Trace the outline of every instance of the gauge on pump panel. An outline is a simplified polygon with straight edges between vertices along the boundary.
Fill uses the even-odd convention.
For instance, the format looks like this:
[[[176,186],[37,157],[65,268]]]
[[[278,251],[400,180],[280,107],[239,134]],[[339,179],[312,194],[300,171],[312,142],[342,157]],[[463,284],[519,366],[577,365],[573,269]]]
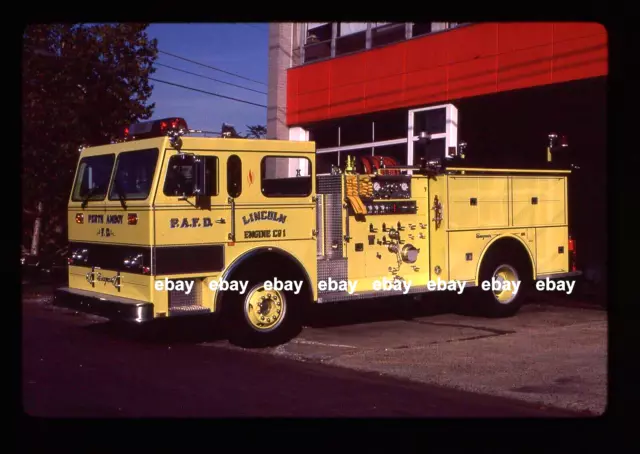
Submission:
[[[408,189],[408,184],[406,182],[402,182],[404,183],[401,183],[401,188],[403,191],[407,191]]]
[[[374,182],[373,184],[373,188],[375,191],[379,191],[381,188],[381,186],[379,182]]]

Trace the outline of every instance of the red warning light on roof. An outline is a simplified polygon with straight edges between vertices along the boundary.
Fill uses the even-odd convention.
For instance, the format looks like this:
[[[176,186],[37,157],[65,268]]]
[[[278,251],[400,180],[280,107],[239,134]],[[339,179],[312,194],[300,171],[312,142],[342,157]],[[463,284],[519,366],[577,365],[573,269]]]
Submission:
[[[128,128],[125,128],[125,138],[131,140],[147,138],[160,137],[164,136],[172,132],[177,132],[180,134],[184,134],[188,132],[188,127],[185,119],[178,117],[174,117],[172,118],[168,118],[148,121],[131,124]]]

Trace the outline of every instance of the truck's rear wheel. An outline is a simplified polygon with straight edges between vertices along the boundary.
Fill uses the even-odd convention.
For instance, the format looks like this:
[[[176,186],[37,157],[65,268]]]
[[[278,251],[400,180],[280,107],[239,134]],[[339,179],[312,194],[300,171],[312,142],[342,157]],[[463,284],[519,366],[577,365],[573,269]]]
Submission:
[[[507,249],[502,246],[489,251],[482,264],[480,274],[480,285],[488,281],[492,286],[486,290],[481,288],[477,308],[481,315],[488,317],[507,317],[515,315],[521,308],[531,284],[531,270],[527,254],[519,247]]]
[[[277,345],[288,342],[300,332],[301,326],[301,320],[300,313],[302,293],[298,295],[291,291],[279,289],[268,288],[266,284],[274,281],[274,276],[253,276],[249,280],[245,294],[236,293],[227,295],[228,299],[224,305],[227,319],[230,323],[229,330],[229,341],[236,345],[249,348],[271,346]]]

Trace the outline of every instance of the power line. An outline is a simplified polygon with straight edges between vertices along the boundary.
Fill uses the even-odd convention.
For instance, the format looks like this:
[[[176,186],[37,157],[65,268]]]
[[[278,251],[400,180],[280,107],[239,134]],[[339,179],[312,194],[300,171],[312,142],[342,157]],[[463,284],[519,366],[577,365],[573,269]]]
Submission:
[[[256,83],[261,84],[266,86],[267,84],[263,82],[252,79],[227,71],[220,69],[216,67],[199,62],[174,54],[164,51],[158,49],[158,52],[192,63],[230,75],[249,81]]]
[[[182,85],[175,83],[157,79],[155,78],[149,77],[149,80],[166,84],[197,92],[198,92],[210,95],[227,99],[260,107],[266,108],[268,106],[240,99],[222,95],[215,93],[202,90]]]
[[[155,65],[168,68],[177,71],[193,75],[211,80],[217,82],[228,85],[247,90],[261,94],[267,95],[267,93],[239,85],[217,79],[203,75],[188,71],[178,68],[156,62]]]

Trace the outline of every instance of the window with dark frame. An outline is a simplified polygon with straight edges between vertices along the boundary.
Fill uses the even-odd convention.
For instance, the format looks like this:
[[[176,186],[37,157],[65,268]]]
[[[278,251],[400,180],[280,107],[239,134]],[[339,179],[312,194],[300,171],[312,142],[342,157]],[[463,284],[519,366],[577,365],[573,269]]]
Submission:
[[[337,28],[335,37],[333,31],[334,23],[306,23],[306,33],[303,37],[304,58],[302,64],[332,57],[332,42],[335,38],[335,53],[333,57],[366,50],[367,46],[367,27],[370,23],[370,34],[369,49],[404,41],[408,38],[418,37],[455,28],[463,24],[454,22],[397,23],[388,22],[366,23],[335,23]],[[407,36],[407,26],[411,27],[410,32]]]
[[[338,166],[338,152],[316,153],[316,170],[317,174],[330,174],[333,166]]]
[[[227,190],[229,197],[236,198],[240,196],[242,191],[242,163],[240,158],[236,155],[231,155],[227,161]]]
[[[397,42],[404,41],[406,38],[406,23],[386,23],[383,25],[378,25],[374,27],[372,23],[371,38],[371,47],[376,47],[391,44]]]
[[[109,194],[109,200],[119,200],[121,196],[125,200],[145,200],[149,196],[155,172],[159,154],[159,150],[156,148],[150,149],[130,151],[120,153],[116,160],[115,171]]]
[[[408,147],[407,143],[400,143],[402,144],[397,144],[381,146],[376,146],[374,150],[374,159],[379,157],[384,156],[392,158],[396,161],[398,165],[407,165],[407,155]]]
[[[168,165],[163,190],[164,195],[172,197],[175,196],[182,196],[185,194],[193,194],[195,187],[195,181],[193,161],[191,159],[185,160],[185,155],[178,154],[170,157]],[[205,164],[205,171],[207,174],[207,186],[204,190],[204,195],[214,196],[218,194],[218,158],[215,156],[201,156]]]
[[[312,190],[312,176],[311,161],[307,158],[303,157],[279,156],[265,156],[261,162],[261,186],[263,195],[267,197],[305,197],[311,194]]]
[[[207,175],[207,186],[205,189],[205,195],[216,196],[219,194],[218,181],[218,170],[219,166],[218,163],[219,161],[217,156],[205,156],[205,171]]]
[[[336,147],[339,145],[339,137],[338,122],[328,122],[308,127],[309,133],[309,140],[315,142],[318,149]]]
[[[343,119],[339,122],[340,128],[340,146],[358,145],[364,143],[369,143],[373,141],[373,134],[372,121],[370,116],[359,116],[357,117],[351,117]]]
[[[406,138],[408,133],[408,109],[401,109],[399,110],[382,112],[374,114],[372,118],[374,134],[374,142]]]
[[[432,23],[430,22],[427,22],[423,23],[413,23],[412,26],[412,35],[413,37],[420,36],[428,34],[432,32]]]
[[[437,159],[443,161],[445,157],[446,145],[446,141],[444,137],[439,139],[433,139],[429,144],[422,144],[418,142],[414,142],[413,153],[413,161],[414,165],[419,165],[425,156],[430,160],[435,160]]]
[[[359,51],[366,49],[366,41],[367,23],[338,23],[338,34],[336,38],[336,56]]]
[[[103,200],[105,199],[115,159],[115,154],[86,157],[82,158],[79,165],[76,179],[72,193],[72,201],[81,201],[88,196],[89,201]]]
[[[446,132],[446,108],[438,108],[429,110],[419,111],[414,113],[414,135],[417,135],[421,132],[425,131],[431,134],[438,134]]]
[[[305,37],[304,52],[304,63],[320,59],[331,57],[331,51],[332,31],[333,27],[332,23],[309,23],[307,26],[307,32]]]

